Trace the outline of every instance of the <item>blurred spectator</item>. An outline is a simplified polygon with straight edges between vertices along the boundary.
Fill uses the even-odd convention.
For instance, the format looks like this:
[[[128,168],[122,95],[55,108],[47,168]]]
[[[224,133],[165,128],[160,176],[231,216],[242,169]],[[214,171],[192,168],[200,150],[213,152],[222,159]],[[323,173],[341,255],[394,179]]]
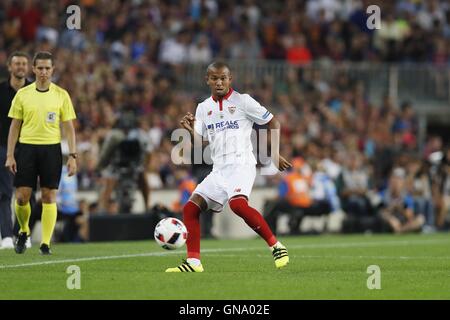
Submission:
[[[55,11],[51,11],[46,13],[42,20],[42,24],[37,28],[36,39],[38,41],[48,41],[52,46],[56,46],[58,42],[59,37],[59,33],[57,29],[58,25],[57,24],[57,15]]]
[[[347,213],[346,226],[346,232],[363,232],[369,230],[374,230],[376,227],[375,213],[369,198],[369,191],[371,188],[371,184],[370,169],[364,166],[362,155],[356,152],[354,152],[349,154],[348,158],[342,172],[341,180],[340,193],[343,209]]]
[[[251,30],[247,30],[241,35],[236,34],[234,37],[234,41],[230,44],[229,53],[229,59],[237,59],[239,60],[244,59],[251,60],[260,59],[262,56],[260,43],[255,32]]]
[[[89,203],[87,201],[83,200],[79,203],[82,214],[83,215],[76,217],[76,221],[79,226],[78,233],[81,242],[84,242],[89,241],[89,231],[90,233],[89,224],[89,220],[90,216],[97,214],[98,214],[98,204],[97,202]]]
[[[421,213],[414,214],[414,201],[412,197],[408,192],[406,182],[406,174],[405,169],[398,167],[392,171],[388,188],[382,192],[382,203],[381,214],[383,219],[394,233],[402,233],[420,231],[425,223],[425,216]]]
[[[386,15],[386,19],[381,21],[381,25],[379,30],[377,30],[375,34],[374,45],[380,52],[384,60],[389,61],[396,61],[401,58],[401,46],[404,39],[409,35],[410,31],[407,21],[400,19],[395,19],[393,12],[388,12]]]
[[[63,227],[58,241],[67,242],[78,242],[83,241],[79,234],[80,222],[80,218],[83,214],[77,198],[78,186],[77,175],[69,177],[68,175],[67,167],[64,165],[63,167],[57,200],[58,212],[63,222]],[[66,163],[67,155],[65,155],[62,163]],[[64,155],[64,146],[62,146],[63,152]]]
[[[423,215],[425,218],[425,222],[423,228],[423,232],[431,232],[435,231],[435,214],[432,199],[431,186],[431,182],[424,163],[418,158],[411,158],[407,165],[407,176],[406,181],[409,192],[412,195],[414,203],[414,213]]]
[[[416,137],[418,130],[418,121],[414,111],[410,102],[404,102],[401,106],[401,112],[396,118],[393,124],[393,128],[392,129],[394,133],[400,133],[402,142],[408,149],[414,149],[416,145]]]
[[[423,157],[428,160],[432,161],[434,161],[430,159],[430,155],[431,156],[437,152],[441,152],[443,147],[443,142],[441,137],[437,135],[434,135],[430,137],[429,136],[428,140],[425,145]]]
[[[9,9],[8,16],[9,19],[19,18],[22,39],[25,41],[34,41],[38,27],[41,22],[42,16],[42,11],[40,7],[35,0],[24,0],[23,2],[19,2],[19,5],[16,1]]]
[[[264,216],[271,229],[277,232],[278,217],[282,213],[289,213],[289,222],[290,234],[298,234],[301,221],[305,215],[307,215],[306,211],[313,206],[313,200],[311,197],[311,185],[312,181],[311,171],[309,167],[302,158],[296,158],[292,160],[292,171],[286,174],[282,179],[278,187],[278,198],[271,200],[267,200],[264,206]],[[318,203],[315,207],[319,207]]]
[[[194,180],[190,175],[188,169],[183,167],[178,167],[175,172],[175,178],[177,182],[179,194],[179,199],[173,203],[173,211],[181,214],[183,206],[188,202],[197,184]]]
[[[188,56],[187,39],[188,35],[186,31],[179,31],[175,36],[167,39],[162,42],[160,49],[159,61],[162,63],[167,63],[173,65],[179,65],[185,62],[186,57]]]
[[[417,16],[417,20],[421,28],[428,31],[432,28],[434,22],[437,21],[441,22],[445,21],[445,16],[444,12],[440,6],[439,0],[430,0],[423,3],[423,9],[418,12]]]
[[[318,213],[322,215],[336,212],[340,212],[342,210],[340,201],[334,181],[330,177],[326,172],[324,167],[321,162],[317,162],[314,159],[311,163],[311,169],[313,170],[312,181],[312,196],[314,203],[318,203],[320,208],[321,208]]]
[[[296,65],[301,65],[306,64],[311,62],[313,58],[311,52],[306,43],[306,40],[303,34],[295,34],[292,39],[292,43],[286,44],[287,48],[286,49],[286,58],[289,63]]]
[[[116,215],[122,212],[119,211],[120,206],[119,202],[114,199],[110,199],[108,202],[106,209],[104,213],[108,215]]]
[[[434,196],[436,207],[436,225],[439,230],[445,230],[450,228],[450,147],[447,147],[443,153],[443,157],[434,175]]]
[[[324,13],[325,21],[330,22],[334,20],[338,15],[342,9],[343,3],[339,1],[335,0],[308,0],[306,6],[306,12],[309,17],[313,20],[317,20],[321,13]]]
[[[187,62],[196,64],[194,63],[209,64],[212,59],[213,54],[209,44],[209,41],[206,35],[201,34],[197,37],[196,41],[190,44],[188,49],[188,53]]]
[[[144,178],[145,182],[145,188],[146,192],[144,194],[144,199],[147,208],[150,207],[151,201],[151,194],[152,190],[159,189],[163,188],[163,183],[159,171],[159,167],[161,166],[158,152],[153,154],[147,154],[145,162]]]

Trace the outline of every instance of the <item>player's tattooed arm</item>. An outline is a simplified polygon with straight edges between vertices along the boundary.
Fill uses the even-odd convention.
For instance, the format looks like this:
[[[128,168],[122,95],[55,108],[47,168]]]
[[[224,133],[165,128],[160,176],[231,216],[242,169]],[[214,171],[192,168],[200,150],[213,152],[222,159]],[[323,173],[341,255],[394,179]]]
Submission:
[[[280,171],[284,171],[292,166],[291,163],[282,156],[279,153],[280,140],[280,136],[281,126],[278,120],[274,117],[268,122],[268,127],[270,131],[269,135],[271,140],[271,148],[272,152],[271,156],[272,160],[275,165]]]

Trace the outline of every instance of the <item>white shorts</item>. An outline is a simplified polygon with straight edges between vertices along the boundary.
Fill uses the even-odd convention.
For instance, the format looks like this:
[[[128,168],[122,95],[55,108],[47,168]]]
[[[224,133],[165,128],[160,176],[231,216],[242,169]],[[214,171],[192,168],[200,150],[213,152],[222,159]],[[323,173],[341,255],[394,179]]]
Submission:
[[[234,164],[225,166],[219,169],[214,169],[196,188],[193,192],[198,194],[204,198],[208,206],[208,209],[217,212],[221,212],[229,199],[237,195],[245,195],[248,199],[254,183],[256,172],[256,166],[252,164],[248,165],[236,165]]]

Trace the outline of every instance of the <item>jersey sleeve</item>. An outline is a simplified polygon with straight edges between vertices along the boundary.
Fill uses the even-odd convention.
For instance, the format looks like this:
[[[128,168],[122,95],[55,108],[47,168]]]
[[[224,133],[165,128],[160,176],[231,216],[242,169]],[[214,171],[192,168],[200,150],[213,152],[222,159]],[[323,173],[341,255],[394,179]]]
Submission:
[[[64,91],[63,101],[63,105],[61,111],[61,121],[67,121],[71,120],[76,119],[76,115],[74,109],[71,99],[67,91]]]
[[[201,108],[198,106],[196,110],[194,127],[194,131],[198,133],[200,135],[204,137],[206,137],[207,136],[206,127],[205,123],[204,123],[202,115]]]
[[[254,99],[249,95],[245,95],[244,102],[245,100],[245,110],[247,118],[256,123],[259,125],[263,125],[268,123],[273,117],[273,114],[264,107],[262,106]]]
[[[23,120],[23,107],[20,95],[20,93],[17,93],[14,98],[11,104],[10,111],[9,109],[8,117],[11,118],[22,120]]]

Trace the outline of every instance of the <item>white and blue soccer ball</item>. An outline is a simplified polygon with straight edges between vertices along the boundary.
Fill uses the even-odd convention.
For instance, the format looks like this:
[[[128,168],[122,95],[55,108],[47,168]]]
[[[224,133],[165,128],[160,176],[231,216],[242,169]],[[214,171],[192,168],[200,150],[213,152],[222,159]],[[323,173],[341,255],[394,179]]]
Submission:
[[[155,228],[154,233],[154,237],[157,243],[163,248],[169,250],[173,250],[181,247],[186,243],[187,237],[188,232],[186,227],[183,222],[178,219],[171,217],[165,218],[158,222]]]

